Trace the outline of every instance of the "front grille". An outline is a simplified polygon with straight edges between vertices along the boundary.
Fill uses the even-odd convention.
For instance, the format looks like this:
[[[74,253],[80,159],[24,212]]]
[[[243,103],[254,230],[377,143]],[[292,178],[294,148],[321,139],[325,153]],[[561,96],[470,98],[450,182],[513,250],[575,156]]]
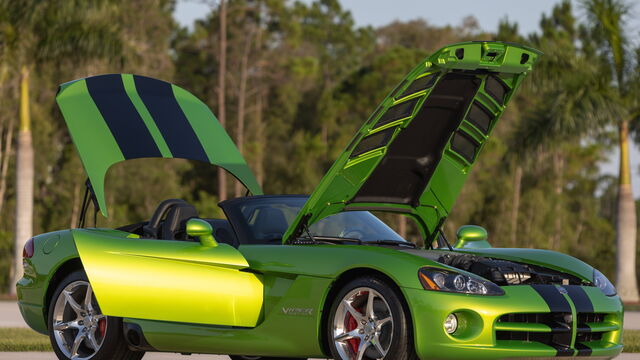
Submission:
[[[576,325],[576,336],[575,343],[577,348],[582,343],[598,341],[602,340],[604,335],[609,332],[618,330],[619,326],[606,320],[606,314],[600,313],[578,313],[575,322],[571,313],[553,312],[551,313],[512,313],[503,315],[497,320],[495,334],[497,340],[516,340],[530,342],[540,342],[554,347],[560,351],[572,352],[570,348],[572,340],[572,328]]]
[[[511,340],[532,341],[541,342],[547,344],[554,344],[563,347],[569,347],[572,339],[572,332],[571,323],[572,325],[571,313],[513,313],[504,315],[499,318],[498,323],[507,323],[514,324],[516,328],[520,325],[522,330],[518,329],[512,330],[500,330],[496,331],[496,340]],[[532,331],[527,331],[527,324],[542,324],[548,326],[552,332]]]
[[[576,342],[582,342],[597,341],[601,340],[603,335],[607,331],[598,331],[598,325],[604,324],[606,314],[600,313],[578,313],[577,330],[577,335]]]

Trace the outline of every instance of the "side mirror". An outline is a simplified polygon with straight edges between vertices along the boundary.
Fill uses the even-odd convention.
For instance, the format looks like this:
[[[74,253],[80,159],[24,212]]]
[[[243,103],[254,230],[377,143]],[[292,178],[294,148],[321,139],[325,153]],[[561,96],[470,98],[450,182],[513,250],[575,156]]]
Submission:
[[[186,227],[186,231],[187,235],[198,238],[202,246],[213,247],[219,246],[217,242],[212,235],[213,231],[211,224],[206,221],[202,219],[196,218],[192,218],[187,221]]]
[[[455,248],[491,248],[492,246],[487,242],[488,235],[487,231],[483,227],[474,225],[464,225],[459,228],[456,234],[457,238],[457,242],[452,246]]]

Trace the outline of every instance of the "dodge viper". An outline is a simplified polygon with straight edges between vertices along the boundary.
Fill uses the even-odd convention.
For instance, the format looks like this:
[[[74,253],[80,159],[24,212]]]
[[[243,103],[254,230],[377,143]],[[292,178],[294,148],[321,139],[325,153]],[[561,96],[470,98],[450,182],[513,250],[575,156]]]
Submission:
[[[510,100],[541,54],[534,49],[510,43],[479,41],[447,45],[417,65],[366,120],[310,196],[264,194],[242,156],[208,107],[185,89],[163,81],[130,74],[112,74],[89,77],[61,84],[56,99],[88,177],[81,220],[76,228],[37,235],[27,241],[23,252],[24,275],[17,284],[20,312],[31,328],[49,336],[58,359],[141,359],[146,352],[225,354],[234,359],[332,358],[343,360],[369,360],[547,358],[582,356],[608,360],[622,352],[622,303],[613,285],[601,272],[574,257],[547,250],[491,247],[484,228],[468,225],[459,229],[455,241],[449,242],[441,230],[469,173]],[[108,216],[103,179],[112,164],[138,158],[182,158],[212,164],[232,174],[247,188],[247,196],[220,202],[225,218],[202,218],[194,206],[181,199],[164,199],[147,221],[111,229],[86,226],[88,208]],[[426,246],[420,248],[401,237],[371,212],[390,212],[407,216],[416,221]]]

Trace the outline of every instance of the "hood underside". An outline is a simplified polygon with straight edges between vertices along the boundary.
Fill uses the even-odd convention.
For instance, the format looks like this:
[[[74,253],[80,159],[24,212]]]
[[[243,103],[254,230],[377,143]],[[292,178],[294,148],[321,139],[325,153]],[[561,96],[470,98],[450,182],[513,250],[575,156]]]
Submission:
[[[101,212],[106,217],[108,213],[105,200],[104,179],[110,166],[122,161],[140,158],[179,158],[206,162],[222,167],[242,182],[251,193],[259,195],[262,191],[249,167],[235,145],[209,108],[200,100],[182,88],[160,80],[129,74],[111,74],[85,78],[62,84],[56,98],[93,189]]]
[[[294,241],[300,237],[305,228],[325,217],[344,211],[369,210],[397,212],[411,216],[417,220],[425,236],[433,234],[450,212],[471,168],[513,95],[540,55],[536,50],[518,45],[498,42],[469,42],[446,46],[423,61],[392,91],[360,129],[321,181],[283,238],[283,242]]]

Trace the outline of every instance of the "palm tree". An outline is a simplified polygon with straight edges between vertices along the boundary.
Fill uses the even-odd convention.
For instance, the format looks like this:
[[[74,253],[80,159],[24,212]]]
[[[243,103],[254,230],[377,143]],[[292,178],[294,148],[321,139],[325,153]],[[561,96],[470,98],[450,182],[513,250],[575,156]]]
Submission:
[[[106,57],[119,54],[122,46],[118,32],[105,14],[109,2],[97,0],[89,2],[77,1],[43,1],[34,0],[24,1],[0,0],[0,11],[3,31],[0,35],[3,54],[3,66],[8,66],[18,75],[20,92],[20,124],[17,142],[16,171],[16,195],[14,257],[9,293],[15,294],[14,284],[22,277],[22,249],[26,241],[32,236],[33,212],[34,155],[32,143],[29,92],[29,80],[32,73],[46,64],[56,63],[50,59],[72,59],[80,62],[95,57]]]
[[[554,181],[553,197],[555,218],[553,230],[547,247],[558,250],[562,235],[562,219],[560,215],[563,201],[565,159],[562,145],[568,141],[575,141],[582,136],[602,131],[617,112],[614,95],[609,90],[607,79],[600,76],[600,68],[592,62],[587,49],[577,47],[580,30],[576,25],[569,0],[554,7],[550,17],[543,16],[541,23],[542,36],[532,36],[533,46],[542,50],[544,54],[522,95],[531,103],[526,106],[528,110],[516,128],[513,145],[520,157],[526,154],[537,156],[548,154],[552,162]],[[516,173],[514,182],[516,189],[522,174]],[[517,222],[517,218],[512,220],[512,228]],[[516,236],[512,232],[512,242]]]
[[[621,101],[621,117],[617,117],[618,139],[618,144],[620,156],[616,228],[617,261],[616,272],[616,285],[621,298],[626,302],[636,302],[640,300],[637,283],[636,270],[636,231],[637,227],[635,202],[632,191],[629,158],[629,124],[637,114],[639,95],[632,70],[632,58],[625,30],[625,22],[630,14],[630,7],[624,0],[582,0],[596,45],[608,67],[612,79],[610,86]]]
[[[226,7],[225,0],[220,0],[219,8],[220,34],[220,54],[218,72],[218,119],[222,127],[224,128],[226,124],[226,65],[227,43]],[[222,201],[227,199],[227,184],[225,171],[220,167],[218,170],[218,186],[219,200]]]

